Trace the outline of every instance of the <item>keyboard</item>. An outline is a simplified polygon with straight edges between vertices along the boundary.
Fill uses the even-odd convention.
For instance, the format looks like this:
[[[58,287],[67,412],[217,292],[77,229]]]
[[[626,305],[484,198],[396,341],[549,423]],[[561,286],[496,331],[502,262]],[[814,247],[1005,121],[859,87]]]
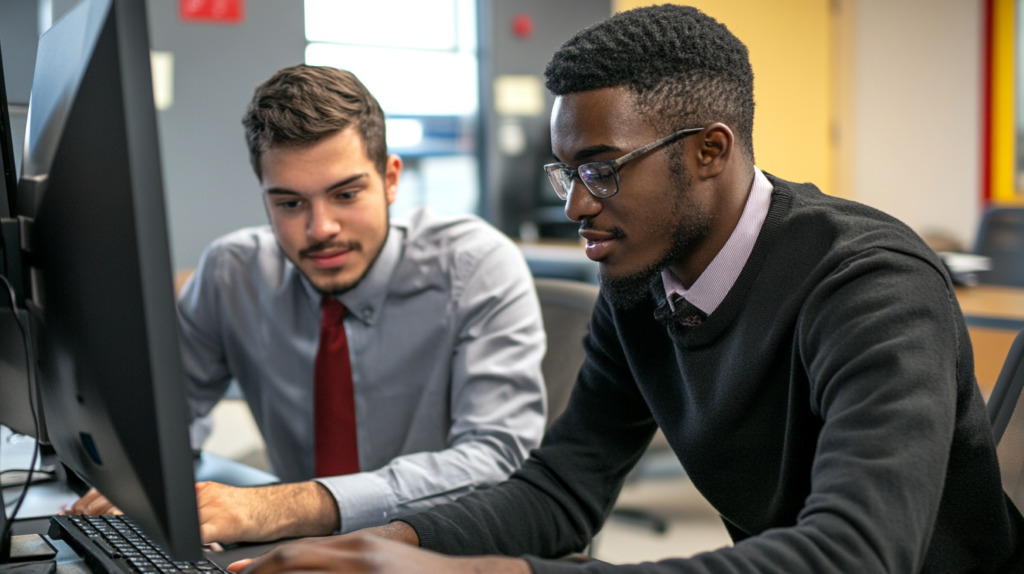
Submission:
[[[62,540],[78,553],[94,571],[109,574],[231,574],[207,559],[196,563],[175,561],[152,540],[130,519],[122,515],[87,516],[71,515],[52,516],[48,533],[51,538]]]

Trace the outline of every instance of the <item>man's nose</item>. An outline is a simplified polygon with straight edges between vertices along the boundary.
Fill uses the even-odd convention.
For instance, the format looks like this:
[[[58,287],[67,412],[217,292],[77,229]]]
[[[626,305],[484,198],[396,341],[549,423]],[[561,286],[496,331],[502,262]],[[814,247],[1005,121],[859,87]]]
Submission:
[[[601,211],[601,202],[589,192],[585,185],[577,178],[573,178],[567,196],[565,206],[565,213],[568,218],[575,222],[579,222],[587,218],[592,217]]]
[[[310,237],[318,241],[324,241],[329,239],[339,233],[341,229],[341,225],[336,215],[326,202],[314,200],[311,204],[311,212],[307,232]]]

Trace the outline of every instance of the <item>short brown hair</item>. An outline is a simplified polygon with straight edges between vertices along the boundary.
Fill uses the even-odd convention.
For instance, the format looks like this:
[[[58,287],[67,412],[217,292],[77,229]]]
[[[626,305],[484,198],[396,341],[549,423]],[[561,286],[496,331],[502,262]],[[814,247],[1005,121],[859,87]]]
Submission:
[[[312,144],[354,125],[363,139],[367,157],[374,163],[381,174],[385,172],[387,153],[384,114],[376,99],[352,73],[334,68],[297,65],[280,70],[258,86],[242,121],[245,128],[251,163],[258,178],[262,179],[261,155],[272,147],[297,147]]]

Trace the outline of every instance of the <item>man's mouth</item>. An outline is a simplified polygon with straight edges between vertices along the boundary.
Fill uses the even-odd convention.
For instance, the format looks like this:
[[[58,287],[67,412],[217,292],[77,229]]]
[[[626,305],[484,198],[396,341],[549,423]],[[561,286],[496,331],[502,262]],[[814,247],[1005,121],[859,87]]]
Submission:
[[[319,268],[326,269],[341,267],[346,263],[352,252],[357,250],[361,247],[358,242],[350,242],[343,244],[334,244],[326,246],[320,245],[310,247],[305,249],[300,252],[300,258],[308,260],[315,266]]]
[[[599,261],[605,258],[613,246],[615,241],[624,237],[624,233],[617,228],[607,231],[601,231],[591,228],[581,228],[579,234],[586,242],[585,250],[587,257],[594,261]]]

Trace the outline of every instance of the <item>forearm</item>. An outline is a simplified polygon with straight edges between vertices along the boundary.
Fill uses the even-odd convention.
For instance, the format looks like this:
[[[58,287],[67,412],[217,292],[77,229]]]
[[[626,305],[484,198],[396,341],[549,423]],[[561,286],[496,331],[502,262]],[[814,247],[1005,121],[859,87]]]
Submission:
[[[556,446],[541,449],[509,480],[495,487],[468,495],[451,504],[443,505],[427,512],[402,518],[416,530],[421,547],[451,555],[497,554],[511,556],[530,554],[548,557],[558,557],[582,550],[603,523],[620,488],[622,478],[632,463],[621,464],[610,447],[609,458],[619,463],[621,473],[574,474],[565,468],[587,466],[585,461]],[[594,460],[601,460],[595,453],[585,453]]]
[[[405,518],[418,532],[421,546],[448,554],[498,554],[516,556],[527,554],[555,557],[582,550],[600,527],[611,510],[626,475],[644,451],[656,429],[656,425],[626,366],[618,339],[605,305],[599,302],[592,319],[591,336],[586,340],[587,356],[565,412],[546,433],[543,444],[508,481],[492,488],[470,494],[451,504],[440,506],[431,511]]]
[[[465,568],[459,570],[467,573],[494,574],[530,574],[531,570],[529,565],[525,560],[494,556],[475,556],[464,558],[456,558]],[[387,525],[362,530],[362,534],[367,534],[417,547],[420,545],[417,533],[408,523],[401,521],[395,521]]]
[[[424,511],[438,505],[450,502],[477,489],[488,488],[505,480],[523,462],[519,454],[496,445],[492,437],[485,437],[440,451],[416,453],[395,458],[382,468],[373,471],[341,476],[315,479],[333,495],[341,516],[340,531],[346,533],[380,525],[387,521]]]
[[[392,540],[413,546],[420,547],[420,542],[416,530],[406,522],[397,520],[388,524],[381,526],[364,529],[362,532],[390,540]]]
[[[268,497],[266,508],[266,523],[279,526],[272,534],[271,538],[317,536],[329,535],[339,529],[339,515],[333,496],[321,485],[314,482],[297,483],[267,487],[272,494]]]
[[[482,555],[493,554],[509,556],[532,554],[548,557],[556,557],[583,550],[602,520],[591,522],[571,504],[566,508],[553,501],[551,496],[518,477],[513,479],[494,488],[467,496],[454,503],[437,507],[431,511],[403,518],[416,530],[421,547],[448,555]]]
[[[201,535],[204,542],[260,542],[286,538],[329,535],[337,530],[339,521],[337,508],[330,493],[317,483],[309,482],[250,488],[236,488],[209,482],[196,485]]]

